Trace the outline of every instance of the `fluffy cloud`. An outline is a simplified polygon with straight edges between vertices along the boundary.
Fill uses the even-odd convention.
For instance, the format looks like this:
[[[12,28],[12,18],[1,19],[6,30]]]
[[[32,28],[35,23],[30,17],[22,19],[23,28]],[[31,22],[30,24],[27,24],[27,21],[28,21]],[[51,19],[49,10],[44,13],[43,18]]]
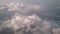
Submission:
[[[34,15],[27,16],[19,15],[14,15],[16,16],[12,16],[14,17],[12,18],[10,23],[12,24],[10,26],[14,28],[15,30],[20,28],[23,27],[32,25],[34,23],[42,21],[41,20],[38,16]]]
[[[27,17],[26,15],[21,15],[19,13],[15,13],[15,15],[12,16],[12,18],[9,20],[8,21],[5,21],[5,23],[3,23],[3,26],[8,27],[8,28],[14,28],[12,30],[14,29],[14,31],[16,31],[17,32],[16,30],[18,30],[21,29],[22,31],[18,31],[18,33],[21,32],[21,33],[23,32],[24,33],[23,31],[25,31],[25,33],[29,33],[29,31],[32,32],[34,34],[34,33],[40,34],[41,33],[42,34],[43,33],[43,34],[51,34],[52,32],[51,31],[52,31],[52,28],[54,28],[53,21],[49,21],[49,20],[43,20],[37,16],[36,14],[33,14],[33,15],[28,15]],[[21,28],[22,28],[22,29]],[[26,28],[26,29],[25,28]]]

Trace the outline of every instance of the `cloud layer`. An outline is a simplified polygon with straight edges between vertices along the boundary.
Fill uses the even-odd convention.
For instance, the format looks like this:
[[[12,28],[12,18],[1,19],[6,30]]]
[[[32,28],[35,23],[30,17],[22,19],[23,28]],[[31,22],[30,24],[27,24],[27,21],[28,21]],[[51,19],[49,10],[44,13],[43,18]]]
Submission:
[[[42,0],[41,1],[40,0],[39,1],[36,1],[36,0],[35,1],[33,0],[32,1],[34,1],[34,3],[33,2],[32,3],[29,3],[29,1],[25,1],[23,0],[24,2],[21,1],[22,3],[19,2],[19,0],[18,0],[18,2],[15,0],[14,2],[13,0],[10,1],[10,0],[7,1],[3,1],[1,2],[2,4],[0,4],[0,23],[1,25],[0,25],[0,31],[3,31],[5,28],[9,28],[15,32],[15,34],[53,34],[52,32],[56,31],[53,28],[57,27],[57,26],[54,20],[52,20],[51,16],[49,15],[54,14],[52,16],[54,16],[55,15],[55,13],[51,13],[51,12],[53,12],[55,8],[55,6],[54,5],[55,3],[52,0],[46,0],[46,1]],[[37,2],[39,2],[40,1],[40,2],[42,2],[42,3],[39,3],[37,4]],[[2,2],[6,2],[6,4],[3,3]],[[50,7],[53,7],[53,8],[50,8]],[[27,4],[26,2],[28,2]],[[44,20],[43,18],[45,18]],[[52,31],[52,29],[54,30]],[[36,2],[36,5],[35,2]],[[51,4],[51,3],[53,3]],[[53,6],[54,6],[54,7]],[[50,13],[51,13],[51,14]],[[51,19],[51,20],[50,20]]]

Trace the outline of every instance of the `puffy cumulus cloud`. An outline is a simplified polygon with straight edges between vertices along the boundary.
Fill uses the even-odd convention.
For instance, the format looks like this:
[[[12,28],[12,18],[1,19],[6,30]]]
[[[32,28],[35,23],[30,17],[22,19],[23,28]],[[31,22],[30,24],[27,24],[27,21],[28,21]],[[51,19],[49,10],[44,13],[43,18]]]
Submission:
[[[19,15],[15,15],[11,20],[10,24],[11,22],[10,26],[16,30],[22,27],[28,26],[28,27],[34,23],[42,21],[41,20],[38,16],[34,15],[28,16]],[[9,27],[9,26],[8,25],[8,27]]]
[[[16,34],[19,34],[17,33],[21,34],[29,33],[36,34],[52,34],[52,30],[55,26],[54,22],[53,21],[45,20],[47,19],[43,20],[40,18],[35,14],[26,16],[27,15],[22,15],[18,13],[15,13],[15,15],[13,15],[11,19],[4,22],[6,23],[3,23],[3,26],[10,28],[12,28],[12,31],[13,29],[15,33],[16,31]],[[25,33],[24,32],[25,30]]]

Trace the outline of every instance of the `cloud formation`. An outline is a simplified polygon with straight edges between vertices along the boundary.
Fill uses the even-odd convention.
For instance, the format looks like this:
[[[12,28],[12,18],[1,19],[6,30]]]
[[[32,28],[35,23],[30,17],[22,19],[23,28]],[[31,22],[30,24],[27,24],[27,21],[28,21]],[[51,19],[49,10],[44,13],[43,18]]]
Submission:
[[[0,12],[0,15],[1,15],[0,17],[2,16],[2,18],[0,18],[0,19],[4,19],[0,21],[0,23],[3,23],[0,25],[0,31],[6,28],[10,28],[15,31],[14,32],[16,31],[16,32],[18,32],[19,34],[25,34],[25,33],[28,34],[31,33],[31,34],[52,34],[52,29],[55,28],[55,26],[56,25],[55,23],[54,20],[50,20],[50,19],[48,20],[48,18],[46,17],[46,19],[45,20],[39,17],[41,17],[40,15],[42,15],[42,13],[43,13],[43,16],[41,16],[45,18],[45,16],[47,16],[49,11],[48,11],[48,8],[49,8],[49,10],[52,10],[49,7],[53,6],[50,3],[47,3],[47,4],[44,2],[42,4],[39,4],[39,5],[38,4],[30,4],[28,3],[26,4],[26,3],[19,3],[19,2],[10,2],[9,3],[7,2],[7,4],[1,7],[0,8],[1,11],[3,11],[3,12]],[[53,1],[52,2],[51,1],[48,1],[50,2],[53,3]],[[39,13],[39,16],[38,16],[38,13]],[[45,12],[47,12],[46,14]],[[41,11],[41,10],[43,10]],[[43,12],[41,13],[41,12]],[[1,14],[1,13],[3,13]],[[45,4],[46,4],[46,5]],[[47,11],[48,11],[48,12]],[[16,34],[17,34],[17,33]]]
[[[11,25],[15,30],[25,26],[29,26],[33,24],[34,23],[42,21],[41,20],[38,16],[34,15],[28,16],[18,15],[14,15],[16,16],[12,16],[14,17],[12,18],[10,23],[13,25]]]
[[[42,6],[38,5],[28,4],[17,3],[13,2],[11,3],[10,3],[6,6],[9,8],[8,11],[19,11],[23,13],[35,11],[35,10],[38,11],[42,9]]]
[[[21,15],[17,13],[12,18],[11,20],[6,21],[5,26],[9,28],[13,28],[15,32],[16,31],[16,33],[18,32],[18,33],[21,34],[22,32],[24,33],[23,31],[25,31],[25,33],[29,33],[29,30],[30,32],[35,33],[35,30],[37,34],[41,33],[41,34],[43,33],[43,34],[52,34],[52,28],[54,28],[53,21],[43,20],[36,15],[34,14],[34,15],[29,15],[30,16]],[[22,30],[20,31],[20,29]],[[21,32],[21,33],[19,33],[19,32]],[[21,29],[22,28],[22,29]],[[25,28],[26,28],[26,29]],[[17,31],[16,31],[17,30]]]

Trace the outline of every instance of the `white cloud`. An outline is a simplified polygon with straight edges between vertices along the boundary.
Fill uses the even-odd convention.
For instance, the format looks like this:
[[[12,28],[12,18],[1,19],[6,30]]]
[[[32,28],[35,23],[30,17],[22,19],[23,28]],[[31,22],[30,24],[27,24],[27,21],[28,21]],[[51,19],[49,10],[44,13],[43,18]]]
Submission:
[[[24,16],[24,15],[17,15],[16,13],[15,16],[13,16],[10,23],[10,25],[8,24],[8,26],[7,27],[11,27],[14,28],[16,30],[22,27],[29,26],[37,22],[40,22],[41,21],[41,18],[38,17],[37,15],[34,14],[34,15]],[[9,23],[9,22],[8,23]]]

